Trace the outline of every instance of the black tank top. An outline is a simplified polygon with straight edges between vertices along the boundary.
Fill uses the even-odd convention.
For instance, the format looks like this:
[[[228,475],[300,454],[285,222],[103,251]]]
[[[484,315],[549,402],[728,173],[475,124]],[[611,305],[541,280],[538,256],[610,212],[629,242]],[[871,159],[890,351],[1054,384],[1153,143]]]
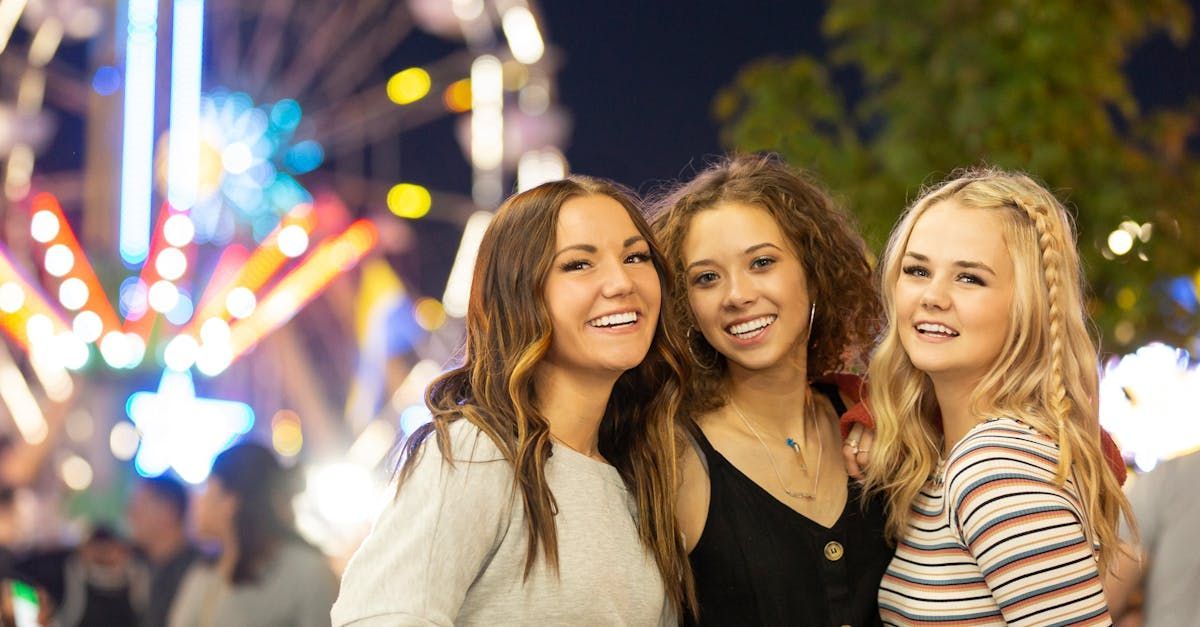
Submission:
[[[801,626],[881,625],[877,602],[879,584],[894,551],[884,540],[885,511],[880,499],[873,499],[863,508],[858,483],[850,479],[846,505],[833,527],[828,529],[787,507],[737,469],[713,447],[698,427],[693,432],[707,463],[711,489],[708,517],[701,537],[689,556],[695,579],[700,609],[699,622],[689,616],[684,620],[687,625],[778,625]],[[832,401],[840,416],[846,410],[835,386],[813,385]]]

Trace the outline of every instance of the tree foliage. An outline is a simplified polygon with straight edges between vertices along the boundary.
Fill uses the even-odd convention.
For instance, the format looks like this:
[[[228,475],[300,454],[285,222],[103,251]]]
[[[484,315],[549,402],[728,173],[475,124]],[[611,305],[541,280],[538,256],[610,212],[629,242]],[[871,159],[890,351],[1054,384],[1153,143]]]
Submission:
[[[1141,341],[1160,340],[1197,350],[1200,319],[1195,297],[1200,284],[1200,160],[1194,148],[1200,138],[1200,102],[1181,109],[1144,111],[1133,95],[1124,68],[1132,49],[1153,34],[1165,31],[1178,46],[1190,38],[1192,13],[1183,0],[1101,0],[1082,4],[1069,0],[965,0],[882,3],[871,0],[834,0],[821,24],[828,48],[827,57],[767,58],[750,64],[715,98],[714,109],[728,147],[748,151],[773,150],[822,177],[857,213],[867,238],[878,251],[902,208],[915,197],[922,185],[935,183],[959,167],[981,164],[1024,170],[1042,180],[1074,209],[1092,292],[1092,313],[1104,334],[1104,349],[1117,352]],[[1117,256],[1108,247],[1109,234],[1123,225],[1135,237],[1131,251]]]

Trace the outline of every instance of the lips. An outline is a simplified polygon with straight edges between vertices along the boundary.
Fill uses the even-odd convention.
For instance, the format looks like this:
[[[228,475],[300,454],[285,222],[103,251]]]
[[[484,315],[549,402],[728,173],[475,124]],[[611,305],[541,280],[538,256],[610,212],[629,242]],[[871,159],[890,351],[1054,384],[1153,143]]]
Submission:
[[[639,316],[638,312],[634,311],[625,311],[601,316],[588,321],[587,325],[597,328],[601,328],[605,329],[626,327],[637,323]]]
[[[736,338],[744,340],[753,338],[776,321],[777,315],[766,315],[726,326],[725,331]]]
[[[915,325],[916,331],[921,334],[936,337],[952,338],[960,336],[958,331],[944,324],[932,322],[920,322]]]

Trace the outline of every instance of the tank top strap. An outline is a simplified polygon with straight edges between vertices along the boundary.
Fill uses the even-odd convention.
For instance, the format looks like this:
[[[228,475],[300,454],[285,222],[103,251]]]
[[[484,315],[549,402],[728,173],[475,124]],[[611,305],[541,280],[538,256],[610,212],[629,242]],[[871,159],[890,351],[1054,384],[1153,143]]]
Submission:
[[[711,468],[715,465],[720,465],[725,463],[725,459],[713,446],[707,438],[700,427],[694,422],[691,422],[688,427],[688,433],[701,455],[706,468],[711,472]]]
[[[848,409],[841,396],[840,391],[836,383],[828,382],[812,382],[811,387],[824,396],[830,401],[839,417],[846,413]]]

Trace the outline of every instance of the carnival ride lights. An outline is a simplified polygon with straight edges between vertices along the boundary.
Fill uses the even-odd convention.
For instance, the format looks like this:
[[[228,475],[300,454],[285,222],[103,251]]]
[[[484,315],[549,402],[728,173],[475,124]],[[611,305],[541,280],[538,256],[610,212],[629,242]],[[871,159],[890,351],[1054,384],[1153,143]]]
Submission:
[[[237,402],[196,397],[192,376],[189,371],[167,370],[163,373],[157,392],[137,392],[130,396],[125,410],[140,434],[140,443],[134,460],[137,471],[144,476],[158,476],[171,467],[185,481],[198,484],[207,477],[213,458],[252,428],[255,414],[248,404]]]

